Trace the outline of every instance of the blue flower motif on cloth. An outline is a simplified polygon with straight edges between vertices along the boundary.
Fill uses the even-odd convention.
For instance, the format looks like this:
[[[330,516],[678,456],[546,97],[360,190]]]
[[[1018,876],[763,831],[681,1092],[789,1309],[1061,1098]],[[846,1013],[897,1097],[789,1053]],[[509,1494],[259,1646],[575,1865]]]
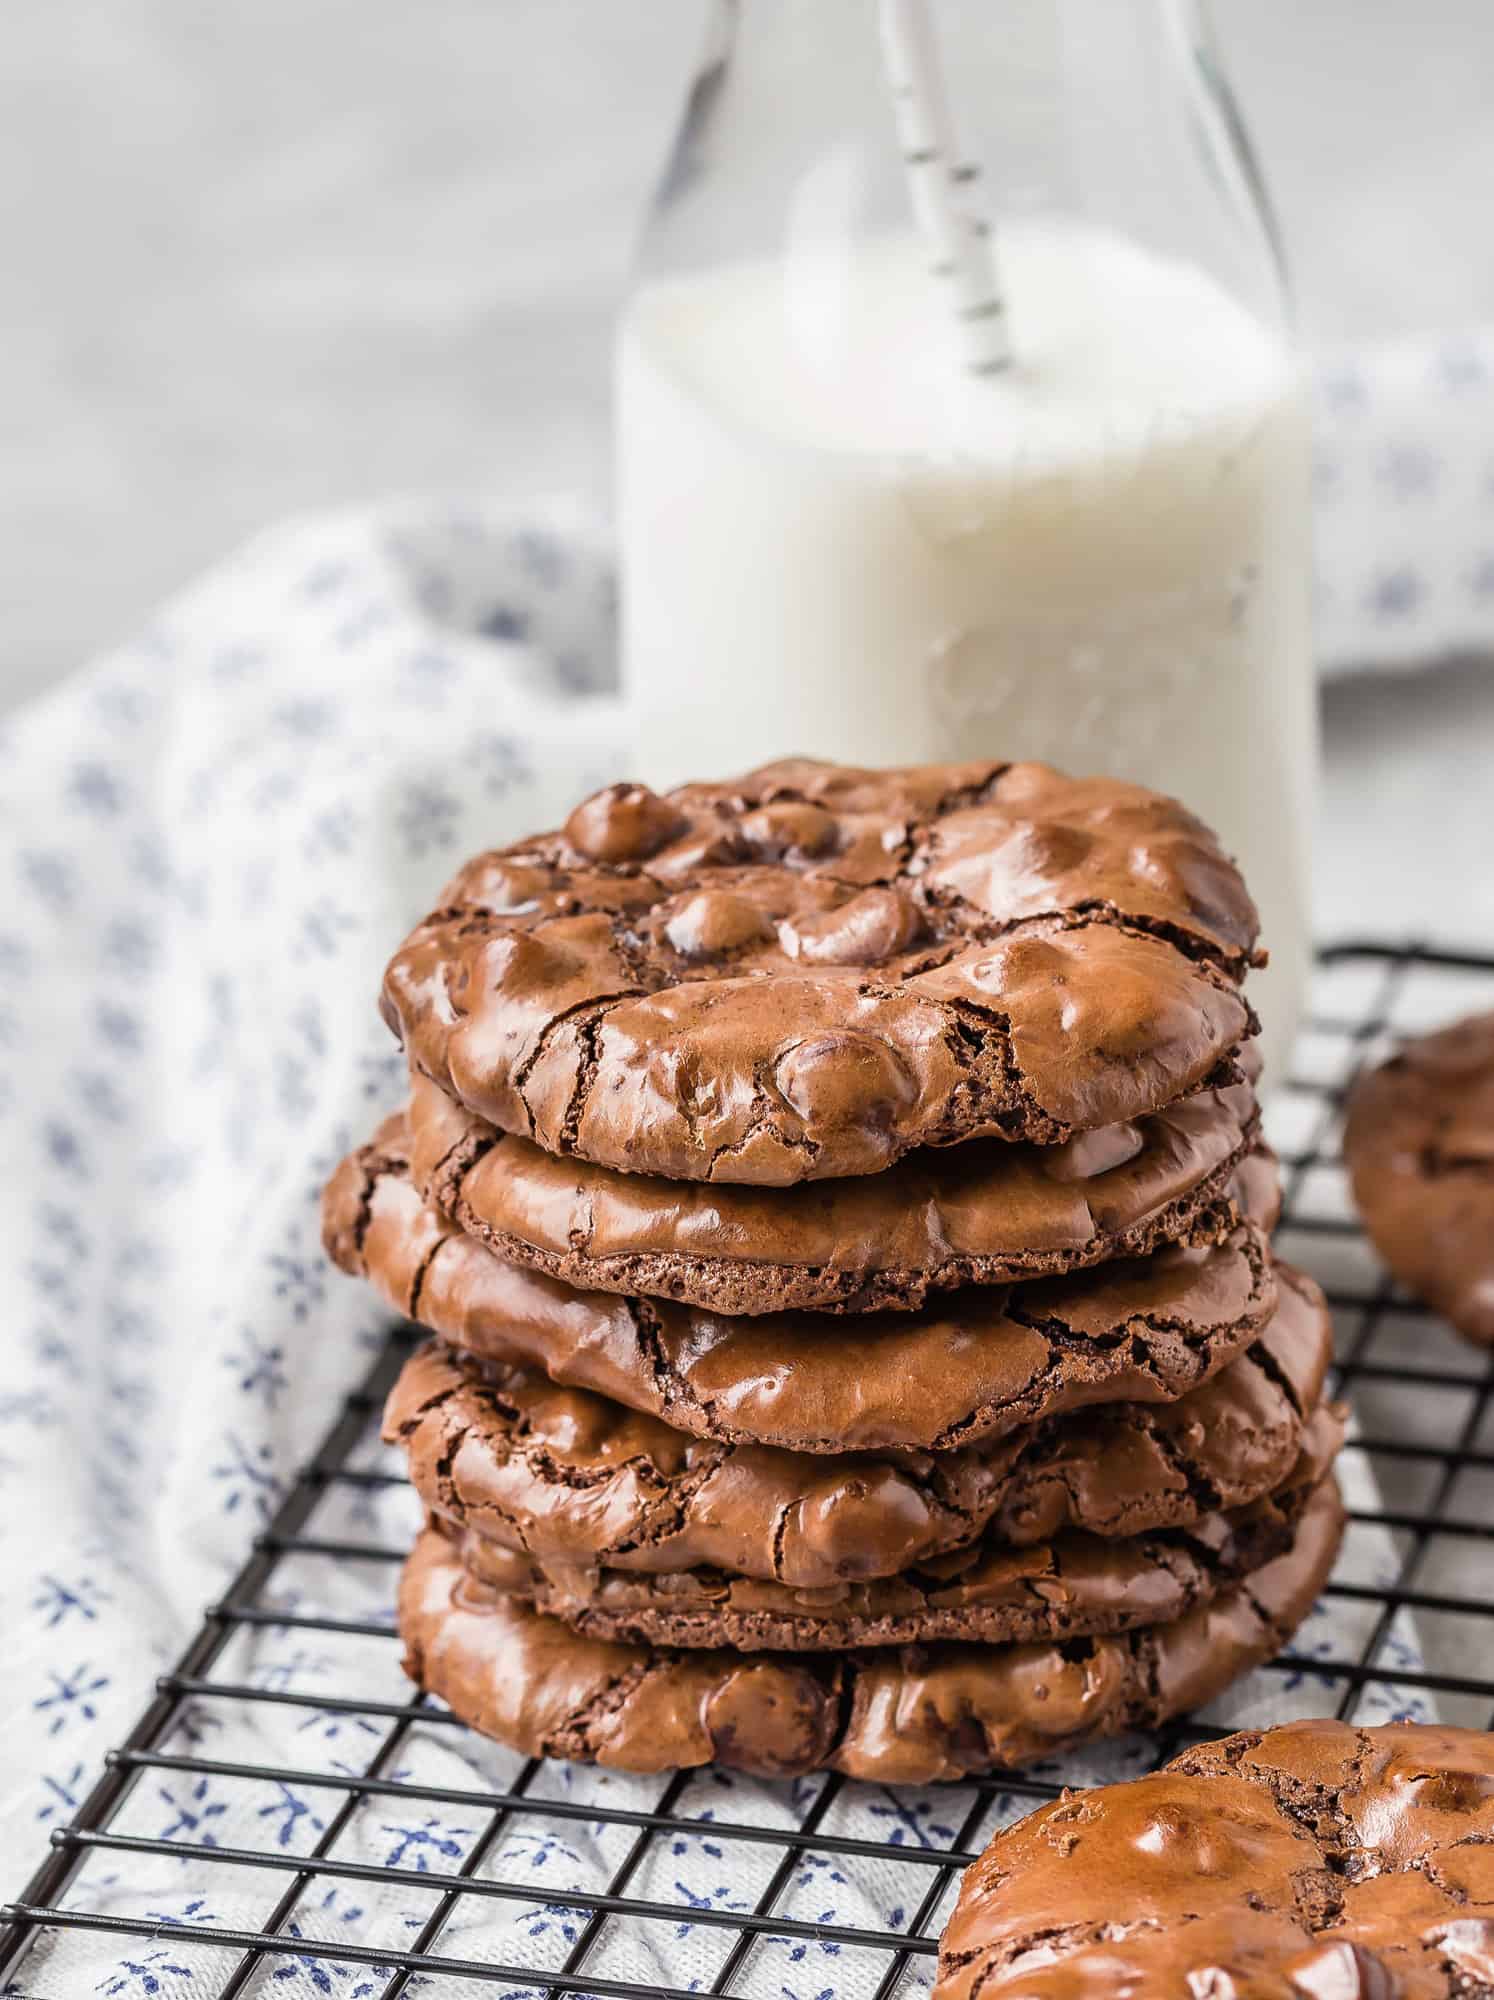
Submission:
[[[123,1094],[113,1076],[101,1069],[78,1070],[71,1080],[71,1089],[77,1100],[94,1119],[108,1125],[121,1128],[132,1120],[134,1113],[132,1101]]]
[[[1332,1635],[1310,1637],[1300,1631],[1288,1649],[1293,1665],[1281,1677],[1284,1691],[1293,1692],[1308,1684],[1328,1688],[1335,1687],[1338,1676],[1317,1663],[1333,1661],[1339,1649]]]
[[[565,581],[570,571],[570,558],[565,546],[554,536],[542,530],[531,529],[522,531],[513,538],[512,547],[520,569],[529,580],[546,590],[557,590]]]
[[[379,1740],[384,1732],[369,1718],[338,1710],[318,1709],[297,1722],[297,1733],[314,1735],[318,1742],[336,1743],[361,1737]],[[335,1767],[346,1772],[354,1767],[338,1759]],[[296,1677],[293,1672],[283,1685],[290,1685]]]
[[[335,708],[329,700],[308,697],[290,700],[276,707],[272,714],[272,724],[275,729],[295,741],[309,742],[335,734],[337,723]]]
[[[769,1941],[776,1944],[792,1946],[787,1953],[787,1961],[791,1964],[802,1963],[812,1952],[817,1955],[835,1957],[840,1955],[842,1945],[834,1939],[824,1938],[809,1940],[798,1938],[791,1940],[787,1937],[774,1935]],[[837,1921],[837,1909],[832,1906],[817,1913],[810,1921],[829,1926]]]
[[[46,1200],[39,1202],[34,1212],[37,1233],[56,1254],[63,1256],[74,1266],[80,1266],[88,1262],[90,1251],[89,1240],[73,1210],[62,1204]]]
[[[160,1333],[159,1321],[142,1306],[116,1298],[106,1301],[103,1310],[104,1329],[113,1346],[138,1350],[149,1347]]]
[[[118,772],[99,762],[85,761],[76,765],[71,772],[67,787],[67,797],[72,805],[95,817],[111,818],[118,817],[124,809],[128,791]]]
[[[547,1903],[535,1906],[532,1910],[518,1912],[512,1920],[515,1925],[522,1928],[529,1938],[538,1938],[554,1931],[565,1944],[574,1944],[580,1936],[581,1918],[576,1906],[559,1903]]]
[[[302,1819],[315,1832],[325,1831],[325,1823],[310,1804],[293,1791],[283,1780],[275,1786],[276,1797],[258,1808],[258,1817],[269,1824],[277,1845],[283,1848],[291,1846]]]
[[[223,1511],[231,1514],[243,1507],[257,1514],[261,1521],[267,1521],[283,1496],[284,1486],[275,1469],[272,1448],[269,1444],[247,1445],[235,1431],[224,1434],[225,1455],[209,1468],[209,1478],[220,1482]]]
[[[319,1255],[293,1255],[277,1251],[266,1260],[273,1275],[273,1297],[282,1301],[289,1318],[299,1324],[307,1320],[314,1308],[321,1303],[326,1287],[326,1266]]]
[[[157,928],[146,918],[138,915],[115,918],[107,924],[103,933],[101,956],[108,970],[132,980],[141,980],[157,968],[161,950],[161,939]]]
[[[109,1602],[110,1593],[91,1576],[84,1575],[65,1580],[44,1572],[38,1579],[31,1607],[50,1629],[75,1622],[93,1623],[97,1620],[101,1607]]]
[[[525,1860],[530,1868],[545,1869],[557,1856],[578,1865],[582,1858],[575,1849],[563,1842],[553,1829],[538,1835],[521,1832],[513,1834],[504,1846],[504,1859]],[[683,1851],[683,1844],[677,1841],[672,1850],[676,1855]],[[719,1856],[719,1849],[706,1849],[715,1853]]]
[[[883,1803],[869,1805],[872,1818],[892,1823],[883,1836],[889,1844],[896,1846],[911,1842],[924,1849],[948,1845],[956,1835],[953,1827],[933,1817],[938,1806],[928,1797],[902,1796],[886,1787],[878,1787]]]
[[[409,783],[395,808],[392,825],[403,843],[405,854],[412,860],[422,860],[433,854],[450,849],[454,845],[461,812],[461,802],[451,790],[434,779],[424,778]]]
[[[358,919],[351,911],[340,907],[328,896],[322,896],[300,913],[292,948],[292,956],[301,963],[311,959],[328,959],[336,956],[344,939],[358,929]]]
[[[1436,382],[1444,391],[1453,395],[1462,395],[1489,387],[1494,376],[1486,353],[1475,343],[1465,338],[1447,342],[1438,349],[1434,365]]]
[[[817,1881],[846,1886],[847,1878],[834,1858],[823,1853],[811,1852],[803,1855],[794,1883],[795,1888],[804,1888]]]
[[[134,1056],[141,1052],[145,1044],[144,1030],[139,1016],[135,1011],[112,1000],[100,1001],[95,1013],[95,1032],[117,1055]]]
[[[78,891],[73,863],[64,855],[56,851],[27,851],[19,855],[19,869],[22,882],[46,908],[55,914],[61,914],[73,906]]]
[[[49,1119],[44,1123],[40,1135],[42,1152],[48,1163],[64,1174],[87,1180],[90,1176],[89,1165],[83,1144],[73,1126],[59,1119]]]
[[[193,1979],[193,1968],[173,1960],[169,1948],[158,1947],[137,1960],[127,1957],[119,1959],[113,1975],[99,1981],[95,1989],[109,2000],[126,1995],[154,1996],[168,1993],[182,1981]]]
[[[1369,604],[1375,616],[1383,622],[1407,617],[1416,609],[1425,587],[1416,570],[1408,565],[1401,565],[1377,575],[1370,587]]]
[[[222,1820],[229,1812],[228,1802],[214,1795],[211,1780],[206,1775],[179,1793],[174,1785],[161,1784],[158,1793],[169,1814],[156,1835],[162,1841],[184,1841],[211,1847],[219,1844],[214,1833],[214,1823]]]
[[[1318,385],[1319,395],[1325,406],[1337,414],[1363,411],[1370,402],[1368,386],[1362,373],[1354,368],[1347,367],[1333,373],[1320,375]]]
[[[316,1907],[339,1922],[351,1924],[361,1922],[365,1915],[364,1906],[349,1897],[345,1898],[338,1884],[334,1883],[325,1892]],[[407,1925],[412,1928],[418,1920],[406,1919]]]
[[[51,1398],[40,1388],[0,1393],[0,1425],[25,1425],[38,1429],[52,1428],[61,1421],[60,1411]]]
[[[187,1702],[177,1710],[171,1735],[189,1749],[199,1749],[213,1732],[223,1730],[224,1720],[203,1702]]]
[[[490,799],[502,798],[515,786],[531,782],[534,774],[521,743],[512,737],[498,731],[484,730],[474,733],[465,746],[464,757],[485,796]]]
[[[401,1050],[392,1041],[361,1053],[359,1059],[360,1094],[365,1101],[385,1105],[394,1103],[405,1077],[405,1061]]]
[[[137,1421],[148,1415],[155,1401],[155,1385],[149,1375],[130,1376],[112,1368],[103,1379],[108,1402],[115,1411]],[[138,1457],[139,1445],[127,1441],[116,1448],[124,1450]]]
[[[119,680],[105,680],[96,685],[92,692],[91,705],[98,717],[112,727],[138,728],[154,710],[156,698],[152,691],[137,683]]]
[[[32,1334],[32,1351],[39,1363],[49,1367],[70,1368],[74,1361],[74,1348],[61,1334],[55,1324],[43,1322],[35,1327]]]
[[[496,606],[480,620],[478,629],[483,636],[504,641],[523,641],[527,639],[531,622],[528,613],[509,604],[501,604]]]
[[[723,1859],[724,1849],[720,1842],[706,1839],[704,1835],[691,1832],[676,1833],[672,1840],[670,1851],[676,1857],[698,1852],[716,1860]],[[714,1817],[714,1809],[706,1809],[697,1816],[699,1823],[707,1826]]]
[[[345,799],[315,812],[302,838],[300,849],[303,859],[312,863],[348,856],[353,850],[355,839],[364,822],[349,801]]]
[[[470,1837],[473,1830],[466,1827],[447,1827],[437,1816],[430,1816],[417,1825],[383,1823],[379,1831],[391,1837],[391,1844],[384,1857],[383,1865],[390,1867],[407,1867],[423,1873],[430,1869],[432,1856],[459,1862],[464,1852],[463,1842]]]
[[[67,1773],[60,1775],[43,1773],[40,1778],[40,1800],[35,1817],[41,1821],[72,1815],[81,1804],[88,1787],[85,1777],[85,1766],[80,1762],[75,1762]]]
[[[65,1264],[37,1259],[28,1264],[25,1274],[32,1290],[52,1307],[65,1314],[74,1315],[81,1310],[83,1294],[71,1259]]]
[[[1401,441],[1388,446],[1381,456],[1377,470],[1382,487],[1393,500],[1401,502],[1422,498],[1435,490],[1441,469],[1437,454],[1422,443]]]
[[[222,1921],[217,1913],[208,1908],[208,1898],[198,1895],[186,1902],[180,1910],[175,1912],[157,1909],[149,1909],[144,1912],[146,1919],[165,1927],[189,1927],[195,1924],[207,1924]]]
[[[730,1885],[723,1883],[697,1890],[676,1877],[673,1887],[687,1907],[697,1911],[708,1910],[743,1911],[751,1906],[746,1899],[733,1897]],[[683,1921],[675,1929],[675,1938],[683,1938],[690,1935],[697,1926]]]
[[[1392,1623],[1382,1636],[1376,1665],[1384,1664],[1395,1670],[1415,1672],[1421,1668],[1422,1661],[1419,1649],[1415,1643]]]
[[[273,1409],[280,1393],[287,1387],[288,1379],[285,1370],[285,1349],[281,1344],[265,1342],[248,1326],[239,1328],[236,1347],[222,1357],[223,1364],[235,1379],[241,1393],[261,1400],[265,1408]]]
[[[275,1982],[302,1978],[316,1993],[325,1994],[346,1991],[349,2000],[360,2000],[363,1995],[377,1993],[392,1975],[394,1968],[388,1965],[358,1966],[309,1952],[276,1952],[277,1962],[270,1976]],[[293,1918],[285,1927],[285,1935],[300,1940],[306,1935]],[[347,1983],[353,1980],[360,1982],[348,1988]]]
[[[110,1685],[110,1676],[96,1671],[86,1662],[66,1673],[48,1669],[50,1691],[33,1700],[31,1708],[46,1720],[48,1735],[56,1736],[77,1720],[88,1722],[96,1721],[98,1710],[93,1698]]]

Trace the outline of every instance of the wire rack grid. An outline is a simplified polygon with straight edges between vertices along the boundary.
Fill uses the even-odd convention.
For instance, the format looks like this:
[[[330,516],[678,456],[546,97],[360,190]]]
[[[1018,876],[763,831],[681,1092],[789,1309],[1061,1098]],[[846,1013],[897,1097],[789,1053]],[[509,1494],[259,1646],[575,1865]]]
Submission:
[[[382,1504],[409,1496],[376,1435],[379,1408],[413,1336],[398,1329],[197,1633],[0,1921],[0,1991],[30,1999],[68,1991],[67,1944],[103,1934],[121,1951],[119,1976],[88,1983],[105,1994],[401,1996],[407,1994],[771,1995],[771,2000],[878,2000],[925,1987],[959,1874],[993,1828],[1071,1783],[1148,1769],[1242,1719],[1238,1709],[1103,1755],[904,1797],[831,1777],[771,1786],[700,1772],[647,1781],[519,1759],[485,1744],[401,1680],[388,1600],[407,1538],[379,1532]],[[1356,1423],[1343,1463],[1353,1525],[1323,1611],[1328,1636],[1298,1641],[1252,1679],[1275,1714],[1289,1689],[1296,1711],[1370,1720],[1401,1711],[1494,1727],[1489,1620],[1494,1611],[1494,1370],[1379,1273],[1352,1216],[1339,1157],[1339,1110],[1354,1073],[1394,1038],[1494,1003],[1494,959],[1364,941],[1324,950],[1294,1076],[1273,1102],[1270,1132],[1284,1163],[1285,1212],[1278,1246],[1327,1286],[1337,1329],[1336,1389],[1353,1403]],[[335,1610],[303,1581],[318,1563],[324,1573],[365,1578],[365,1616]],[[293,1650],[266,1665],[254,1649],[268,1634]]]

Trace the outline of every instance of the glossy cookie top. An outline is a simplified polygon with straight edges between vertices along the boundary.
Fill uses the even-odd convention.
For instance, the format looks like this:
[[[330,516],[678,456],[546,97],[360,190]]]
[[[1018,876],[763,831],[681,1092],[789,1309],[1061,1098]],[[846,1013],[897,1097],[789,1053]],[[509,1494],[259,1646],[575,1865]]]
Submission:
[[[1250,1082],[1194,1093],[1144,1118],[1085,1132],[1050,1147],[987,1139],[909,1154],[884,1173],[783,1188],[680,1181],[634,1174],[548,1154],[527,1139],[500,1133],[417,1075],[408,1113],[412,1177],[431,1202],[504,1257],[580,1285],[673,1298],[731,1313],[758,1313],[794,1307],[840,1312],[916,1309],[934,1290],[1071,1271],[1189,1238],[1201,1223],[1207,1228],[1238,1164],[1255,1142],[1259,1116]]]
[[[660,1300],[584,1290],[505,1262],[422,1201],[409,1179],[400,1119],[339,1167],[323,1199],[324,1240],[334,1260],[451,1345],[482,1359],[541,1370],[558,1384],[586,1388],[698,1435],[828,1453],[859,1449],[943,1449],[997,1436],[1061,1411],[1114,1401],[1170,1402],[1210,1376],[1256,1339],[1275,1311],[1278,1291],[1265,1232],[1274,1220],[1274,1175],[1253,1173],[1237,1205],[1257,1220],[1234,1222],[1235,1203],[1221,1218],[1219,1240],[1022,1285],[965,1288],[916,1313],[872,1313],[855,1320],[793,1311],[749,1317],[728,1316]]]
[[[1446,2000],[1494,1988],[1494,1738],[1483,1732],[1410,1723],[1362,1728],[1324,1719],[1244,1733],[1189,1750],[1156,1775],[1055,1800],[999,1834],[969,1872],[941,1944],[938,2000],[1098,2000],[1103,1994],[1239,1995],[1261,2000]]]
[[[1338,1446],[1342,1417],[1319,1400],[1333,1339],[1323,1295],[1304,1275],[1282,1266],[1277,1310],[1257,1340],[1225,1368],[1174,1403],[1112,1404],[1059,1417],[978,1445],[939,1453],[847,1452],[828,1457],[697,1436],[585,1389],[558,1386],[533,1367],[482,1365],[435,1343],[409,1358],[387,1401],[384,1434],[408,1453],[410,1476],[426,1509],[454,1525],[545,1562],[661,1575],[705,1566],[809,1591],[836,1589],[936,1561],[989,1532],[1010,1548],[1027,1548],[1074,1528],[1111,1540],[1196,1524],[1211,1507],[1238,1508],[1283,1485],[1301,1460],[1321,1466]]]
[[[562,829],[470,861],[389,964],[383,1008],[418,1070],[497,1128],[530,1138],[547,1152],[663,1177],[776,1185],[880,1172],[910,1149],[985,1136],[1046,1142],[1138,1117],[1233,1072],[1229,1058],[1255,1026],[1237,983],[1255,951],[1257,916],[1239,875],[1207,828],[1172,799],[1108,779],[1070,779],[1042,765],[969,764],[868,771],[793,759],[721,784],[686,786],[661,798],[641,786],[616,785],[577,806]]]

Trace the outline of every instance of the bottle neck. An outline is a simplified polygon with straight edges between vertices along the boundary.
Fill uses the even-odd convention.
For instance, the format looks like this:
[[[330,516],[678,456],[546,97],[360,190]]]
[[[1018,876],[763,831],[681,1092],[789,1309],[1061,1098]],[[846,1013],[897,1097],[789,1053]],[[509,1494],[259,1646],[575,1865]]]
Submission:
[[[1083,222],[1207,271],[1258,318],[1280,325],[1284,291],[1276,238],[1261,178],[1204,11],[1196,0],[1002,0],[927,0],[927,11],[963,159],[979,168],[983,217],[997,233],[1010,222],[1043,217]],[[716,0],[703,54],[660,194],[647,251],[650,268],[692,267],[728,255],[776,256],[807,233],[844,243],[912,225],[914,207],[879,25],[883,0]]]

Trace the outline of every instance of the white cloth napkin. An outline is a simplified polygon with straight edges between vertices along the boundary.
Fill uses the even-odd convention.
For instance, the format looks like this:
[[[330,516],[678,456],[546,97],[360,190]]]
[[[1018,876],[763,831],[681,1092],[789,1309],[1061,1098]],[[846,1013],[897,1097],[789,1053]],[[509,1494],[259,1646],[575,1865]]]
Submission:
[[[1318,581],[1316,606],[1318,654],[1326,672],[1417,667],[1462,654],[1494,652],[1494,327],[1476,327],[1434,338],[1412,338],[1324,355],[1317,364],[1315,414],[1315,521]]]
[[[0,1628],[5,1632],[0,1887],[14,1894],[232,1571],[382,1338],[371,1295],[325,1268],[318,1244],[317,1190],[335,1161],[400,1096],[400,1060],[373,1004],[386,955],[464,853],[552,820],[580,793],[618,774],[619,719],[610,688],[612,581],[597,548],[557,517],[516,526],[475,511],[414,507],[294,525],[265,537],[170,608],[148,633],[14,719],[0,747],[0,1058],[0,1275],[9,1316],[0,1396]],[[260,1925],[287,1876],[98,1852],[71,1900],[159,1925],[155,1939],[67,1933],[35,1949],[11,1994],[191,1999],[218,1990],[229,1963],[191,1939],[198,1925]],[[709,1816],[788,1823],[805,1789],[700,1775],[679,1804],[701,1832],[658,1843],[632,1888],[682,1905],[678,1925],[613,1925],[590,1968],[596,1973],[708,1984],[731,1936],[690,1921],[691,1910],[750,1906],[773,1868],[773,1852],[711,1841]],[[590,1822],[514,1822],[480,1872],[534,1882],[534,1902],[465,1903],[442,1942],[454,1954],[553,1968],[581,1924],[546,1888],[604,1885],[631,1836]],[[338,1794],[268,1782],[150,1773],[135,1787],[119,1825],[147,1835],[303,1854],[323,1834]],[[380,1738],[375,1724],[325,1711],[220,1702],[191,1706],[164,1748],[244,1762],[358,1771]],[[265,1687],[405,1695],[393,1639],[347,1639],[270,1626],[243,1634],[220,1672]],[[810,1854],[778,1907],[789,1915],[897,1928],[925,1891],[927,1872]],[[481,1808],[409,1811],[371,1799],[336,1845],[341,1857],[450,1872],[486,1824]],[[432,1904],[409,1889],[320,1881],[294,1917],[300,1936],[406,1947]],[[780,2000],[850,2000],[872,1989],[885,1961],[790,1938],[755,1950],[744,1989]],[[849,1786],[824,1830],[947,1846],[970,1801],[960,1789],[898,1796]],[[280,1603],[388,1620],[392,1576],[384,1566],[299,1559],[279,1572]],[[518,1760],[451,1729],[420,1725],[387,1773],[467,1789],[507,1779]],[[315,1532],[400,1544],[414,1524],[408,1493],[330,1494]],[[268,1960],[251,1991],[361,1996],[383,1985],[366,1965]],[[1233,1719],[1315,1711],[1337,1699],[1310,1674],[1254,1677],[1220,1711]],[[646,1806],[660,1784],[557,1767],[540,1781],[555,1796]],[[1351,1652],[1373,1608],[1339,1603],[1303,1635],[1309,1657]],[[1087,1770],[1138,1768],[1150,1751],[1138,1743],[1086,1759]],[[1384,1581],[1395,1557],[1373,1538],[1360,1549],[1360,1573]],[[1418,1705],[1377,1688],[1360,1714]]]

